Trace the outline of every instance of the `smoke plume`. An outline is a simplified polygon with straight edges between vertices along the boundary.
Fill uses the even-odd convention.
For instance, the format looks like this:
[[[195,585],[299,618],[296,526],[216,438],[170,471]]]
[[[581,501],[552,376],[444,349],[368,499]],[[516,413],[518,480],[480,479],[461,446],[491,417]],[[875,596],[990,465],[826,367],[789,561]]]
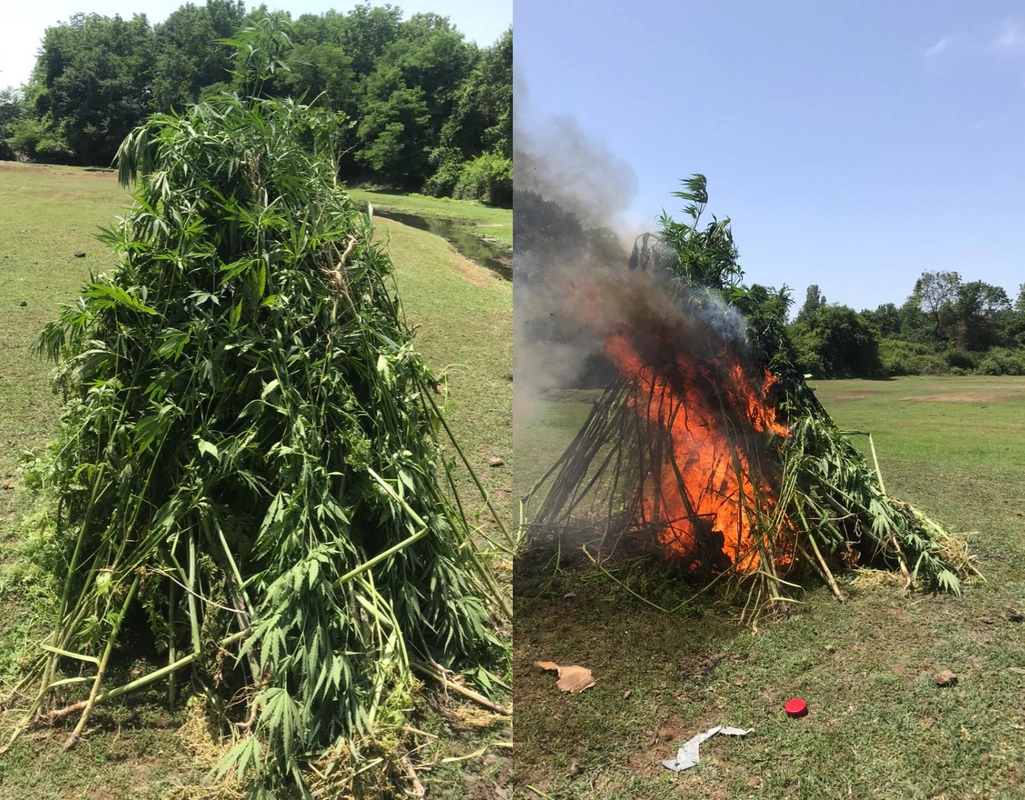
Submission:
[[[517,429],[531,418],[535,401],[551,389],[602,389],[617,373],[604,354],[605,344],[612,332],[627,323],[635,330],[674,312],[675,304],[665,284],[649,271],[628,269],[635,238],[644,231],[627,218],[638,181],[629,165],[587,134],[576,121],[567,117],[538,121],[529,117],[526,87],[518,83],[514,147],[516,170],[514,201],[514,417]],[[716,296],[708,298],[700,319],[687,326],[714,334],[713,339],[743,339],[746,323],[741,316]]]

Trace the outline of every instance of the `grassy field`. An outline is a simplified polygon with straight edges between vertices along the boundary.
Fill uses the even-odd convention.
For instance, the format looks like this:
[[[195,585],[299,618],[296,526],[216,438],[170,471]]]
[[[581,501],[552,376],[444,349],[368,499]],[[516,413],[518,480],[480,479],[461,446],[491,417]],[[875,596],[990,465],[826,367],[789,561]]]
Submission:
[[[464,222],[477,228],[480,235],[497,241],[511,248],[512,244],[512,210],[487,206],[475,201],[462,201],[449,198],[437,198],[416,194],[394,194],[354,189],[350,193],[355,200],[371,202],[375,208],[397,212]]]
[[[33,606],[40,601],[17,553],[23,537],[21,522],[27,507],[16,476],[19,453],[46,446],[54,428],[58,409],[48,383],[49,367],[29,353],[29,344],[61,303],[73,299],[89,272],[108,269],[113,259],[92,237],[128,201],[112,173],[0,163],[0,410],[0,678],[0,696],[18,673],[18,663],[35,637]],[[461,257],[443,239],[379,219],[379,230],[397,265],[397,281],[411,325],[417,325],[417,344],[434,368],[449,377],[448,419],[504,516],[511,516],[511,285]],[[84,743],[67,754],[60,751],[68,731],[40,731],[20,741],[0,762],[0,798],[166,798],[171,787],[201,778],[203,761],[179,732],[183,717],[169,715],[158,700],[143,696],[110,706],[97,716]],[[429,693],[418,701],[417,727],[428,733],[412,760],[423,767],[420,777],[433,797],[486,799],[499,796],[511,770],[508,748],[493,746],[509,740],[508,721]],[[507,466],[491,470],[487,460],[496,456],[505,459]],[[0,737],[9,720],[0,713]],[[497,563],[507,581],[509,564]]]
[[[1025,434],[1025,379],[952,377],[818,383],[817,392],[840,426],[872,431],[888,491],[967,535],[986,581],[969,581],[961,598],[902,593],[900,582],[883,573],[856,571],[843,576],[848,602],[841,606],[824,586],[809,587],[790,620],[763,626],[756,635],[735,625],[735,610],[713,601],[670,617],[634,599],[601,574],[572,561],[548,583],[517,570],[515,674],[517,796],[558,798],[931,798],[1025,798],[1025,624],[1011,621],[1008,611],[1025,609]],[[588,392],[551,397],[525,425],[517,418],[518,491],[530,483],[565,446],[588,411]],[[718,723],[756,730],[744,740],[718,737],[701,746],[701,764],[679,775],[660,766],[689,737]],[[541,659],[591,668],[597,685],[581,695],[563,695],[534,663]],[[622,577],[651,596],[684,597],[680,584],[652,574]],[[809,716],[793,721],[783,714],[784,701],[796,695],[808,701]],[[960,678],[955,687],[937,688],[932,676],[948,668]]]

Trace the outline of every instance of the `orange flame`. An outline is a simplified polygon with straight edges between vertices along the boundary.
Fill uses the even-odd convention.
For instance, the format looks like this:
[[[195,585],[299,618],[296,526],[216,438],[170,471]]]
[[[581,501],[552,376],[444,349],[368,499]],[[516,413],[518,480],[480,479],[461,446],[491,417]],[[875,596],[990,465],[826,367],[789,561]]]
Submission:
[[[646,421],[668,432],[671,447],[662,464],[650,471],[641,492],[641,523],[656,523],[659,543],[695,565],[704,564],[718,570],[729,564],[716,563],[725,558],[743,572],[755,570],[760,562],[749,509],[760,503],[763,511],[770,511],[777,493],[764,477],[753,471],[747,455],[727,434],[728,422],[723,407],[732,409],[734,416],[742,417],[753,430],[789,437],[787,427],[778,422],[765,397],[777,379],[766,370],[761,378],[749,378],[742,364],[726,352],[722,356],[733,361],[722,375],[713,376],[709,368],[683,355],[676,355],[674,364],[666,364],[663,371],[672,373],[670,380],[646,362],[623,332],[616,332],[606,341],[606,352],[623,377],[635,383],[628,402]],[[713,407],[709,398],[716,395],[723,406]],[[715,380],[715,393],[701,390]],[[782,560],[789,563],[789,555],[783,547]]]

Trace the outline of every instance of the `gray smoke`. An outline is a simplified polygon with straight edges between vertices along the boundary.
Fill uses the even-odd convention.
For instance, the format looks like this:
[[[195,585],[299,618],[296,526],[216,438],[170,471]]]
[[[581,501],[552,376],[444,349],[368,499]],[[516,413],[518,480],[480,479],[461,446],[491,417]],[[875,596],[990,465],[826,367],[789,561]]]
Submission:
[[[636,189],[636,178],[629,166],[599,143],[592,141],[574,120],[563,118],[530,125],[523,120],[523,95],[518,84],[514,153],[516,169],[514,205],[514,373],[515,399],[514,417],[523,421],[534,399],[550,389],[575,387],[601,356],[608,325],[595,313],[595,304],[605,313],[614,309],[606,300],[611,288],[625,274],[631,241],[617,229]]]
[[[604,355],[606,342],[612,332],[626,323],[635,330],[675,316],[674,329],[688,332],[681,348],[707,353],[713,342],[740,345],[746,340],[747,321],[714,293],[687,307],[700,310],[696,317],[679,325],[680,305],[666,285],[650,271],[629,270],[631,249],[642,228],[629,220],[628,214],[638,181],[629,165],[591,137],[573,119],[561,118],[539,121],[529,118],[525,87],[517,83],[514,144],[515,178],[514,213],[514,417],[516,429],[532,418],[536,400],[553,389],[602,388],[616,373]]]

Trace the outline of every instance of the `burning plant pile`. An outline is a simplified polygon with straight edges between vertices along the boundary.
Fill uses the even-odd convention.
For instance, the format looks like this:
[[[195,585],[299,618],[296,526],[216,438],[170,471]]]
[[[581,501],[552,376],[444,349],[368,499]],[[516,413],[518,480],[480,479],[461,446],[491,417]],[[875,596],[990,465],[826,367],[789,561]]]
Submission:
[[[580,293],[587,313],[610,319],[603,351],[617,371],[569,447],[524,500],[522,518],[529,537],[573,534],[597,563],[619,556],[657,554],[707,586],[729,577],[728,585],[746,592],[743,618],[754,625],[765,609],[782,610],[802,569],[814,569],[843,600],[834,572],[858,564],[885,564],[901,571],[909,587],[916,581],[932,589],[959,593],[961,577],[971,569],[962,546],[938,524],[886,493],[877,463],[871,468],[844,432],[839,431],[791,361],[784,323],[789,300],[785,292],[743,287],[728,219],[698,228],[707,197],[704,178],[696,175],[677,196],[689,201],[690,225],[662,217],[660,236],[639,236],[626,269],[599,309],[601,289]],[[607,304],[614,303],[618,313],[608,314]]]

